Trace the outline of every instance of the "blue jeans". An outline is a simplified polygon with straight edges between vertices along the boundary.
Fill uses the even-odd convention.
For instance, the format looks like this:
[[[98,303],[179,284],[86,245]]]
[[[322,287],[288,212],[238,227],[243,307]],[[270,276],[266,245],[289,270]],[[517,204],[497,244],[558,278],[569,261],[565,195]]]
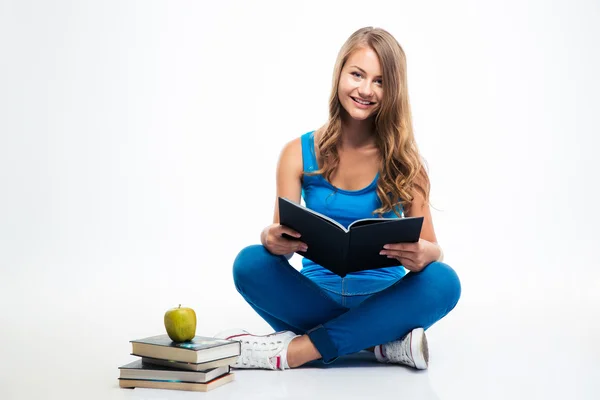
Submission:
[[[254,310],[276,331],[288,330],[300,334],[307,334],[321,355],[324,362],[329,363],[342,355],[355,353],[367,348],[399,339],[415,328],[420,327],[426,329],[449,313],[458,302],[461,291],[460,281],[452,268],[442,262],[433,262],[417,273],[410,272],[384,289],[367,295],[348,296],[333,294],[321,286],[318,281],[309,279],[294,268],[284,256],[272,255],[263,245],[253,245],[243,249],[234,260],[233,273],[235,287]]]

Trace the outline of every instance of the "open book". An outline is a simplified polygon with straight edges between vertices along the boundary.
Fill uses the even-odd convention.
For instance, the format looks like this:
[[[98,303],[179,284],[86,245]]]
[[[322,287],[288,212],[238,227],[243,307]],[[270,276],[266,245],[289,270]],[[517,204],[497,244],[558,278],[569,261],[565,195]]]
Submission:
[[[298,239],[307,244],[308,248],[306,252],[298,251],[299,254],[326,268],[342,277],[351,272],[400,265],[399,261],[379,254],[385,244],[415,242],[419,240],[424,217],[390,218],[368,218],[355,221],[346,228],[333,219],[280,196],[278,200],[280,224],[293,229],[303,235]],[[290,236],[284,234],[284,237],[295,239]]]

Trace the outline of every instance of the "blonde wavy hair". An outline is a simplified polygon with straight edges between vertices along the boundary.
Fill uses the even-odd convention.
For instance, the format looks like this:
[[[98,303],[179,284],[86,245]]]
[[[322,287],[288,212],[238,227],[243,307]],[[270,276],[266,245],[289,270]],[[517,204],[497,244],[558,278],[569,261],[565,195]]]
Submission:
[[[319,170],[305,174],[310,175],[322,174],[329,182],[339,163],[339,156],[337,148],[341,133],[342,106],[338,96],[338,88],[342,69],[352,53],[360,48],[371,48],[377,55],[382,69],[383,81],[383,98],[374,119],[375,142],[381,156],[377,193],[382,205],[372,213],[380,215],[392,210],[400,218],[399,206],[406,210],[412,205],[414,194],[419,193],[428,204],[429,199],[430,185],[425,162],[419,154],[413,131],[407,84],[406,56],[401,46],[391,34],[381,28],[365,27],[356,31],[349,37],[340,50],[334,67],[333,82],[329,103],[329,120],[319,129],[320,135],[317,145],[319,150],[322,166]]]

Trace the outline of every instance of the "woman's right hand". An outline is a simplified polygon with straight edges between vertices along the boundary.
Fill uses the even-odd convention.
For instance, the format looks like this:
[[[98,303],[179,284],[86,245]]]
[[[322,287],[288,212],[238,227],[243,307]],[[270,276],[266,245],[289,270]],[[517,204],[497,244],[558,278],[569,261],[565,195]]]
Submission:
[[[307,245],[301,241],[294,238],[299,238],[301,235],[294,230],[278,223],[276,223],[266,227],[263,231],[262,235],[262,243],[269,252],[276,255],[285,255],[299,251],[307,251]],[[292,238],[286,238],[281,235],[286,234],[292,237]]]

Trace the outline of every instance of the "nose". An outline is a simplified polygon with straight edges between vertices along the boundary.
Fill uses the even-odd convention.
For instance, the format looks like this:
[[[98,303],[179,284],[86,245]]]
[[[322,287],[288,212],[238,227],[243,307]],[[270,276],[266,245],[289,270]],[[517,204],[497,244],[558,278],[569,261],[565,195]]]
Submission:
[[[359,95],[361,97],[365,99],[366,99],[370,98],[373,94],[373,89],[372,91],[371,85],[369,81],[365,79],[361,83],[358,89]]]

